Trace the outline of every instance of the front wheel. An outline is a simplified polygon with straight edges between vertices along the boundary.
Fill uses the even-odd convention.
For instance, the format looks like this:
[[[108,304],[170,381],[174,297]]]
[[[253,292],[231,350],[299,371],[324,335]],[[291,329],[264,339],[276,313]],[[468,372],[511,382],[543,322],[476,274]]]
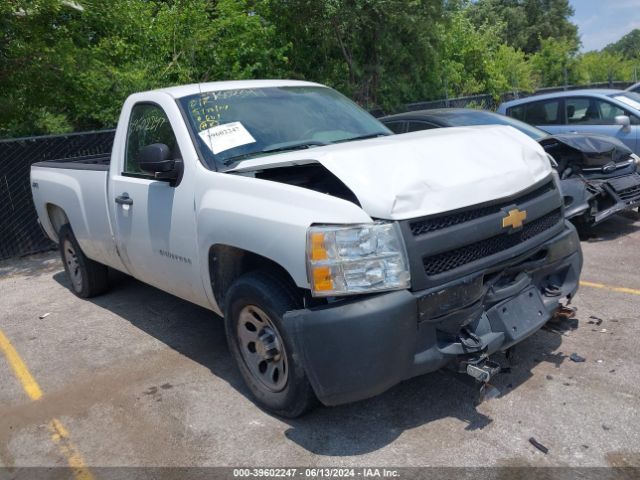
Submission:
[[[226,332],[229,348],[244,380],[257,403],[267,410],[281,416],[292,418],[299,416],[312,408],[316,402],[315,396],[304,371],[298,352],[284,329],[282,317],[286,312],[300,307],[295,291],[287,281],[266,272],[251,272],[240,277],[230,288],[226,296],[225,321]]]
[[[66,224],[61,227],[58,235],[59,239],[59,248],[64,267],[71,284],[71,289],[73,293],[82,298],[87,298],[98,295],[105,292],[108,288],[108,268],[104,265],[94,261],[85,256],[78,243],[69,224]]]

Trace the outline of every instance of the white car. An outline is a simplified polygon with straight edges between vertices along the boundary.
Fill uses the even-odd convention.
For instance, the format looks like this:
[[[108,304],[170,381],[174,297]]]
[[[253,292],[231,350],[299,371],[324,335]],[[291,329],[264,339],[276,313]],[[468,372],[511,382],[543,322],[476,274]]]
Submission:
[[[283,416],[298,416],[313,406],[316,399],[332,406],[373,396],[408,378],[429,372],[451,363],[483,383],[497,370],[487,356],[513,346],[541,327],[566,299],[575,295],[583,259],[575,229],[563,219],[563,203],[547,155],[537,143],[509,126],[456,128],[395,136],[378,121],[336,91],[314,83],[291,81],[239,81],[182,86],[135,94],[125,100],[110,157],[85,157],[37,163],[31,169],[32,193],[41,224],[51,239],[58,242],[73,293],[83,298],[103,293],[108,287],[107,268],[112,268],[224,316],[230,350],[255,400],[267,410]]]

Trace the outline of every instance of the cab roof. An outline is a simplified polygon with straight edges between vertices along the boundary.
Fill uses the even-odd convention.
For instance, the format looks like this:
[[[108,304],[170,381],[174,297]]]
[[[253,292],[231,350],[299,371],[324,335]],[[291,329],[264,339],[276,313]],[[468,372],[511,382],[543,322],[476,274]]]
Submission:
[[[216,91],[235,90],[255,88],[286,87],[305,86],[326,87],[323,85],[312,82],[293,80],[237,80],[233,81],[227,81],[200,83],[163,88],[157,90],[168,94],[177,99],[180,98],[201,93]]]

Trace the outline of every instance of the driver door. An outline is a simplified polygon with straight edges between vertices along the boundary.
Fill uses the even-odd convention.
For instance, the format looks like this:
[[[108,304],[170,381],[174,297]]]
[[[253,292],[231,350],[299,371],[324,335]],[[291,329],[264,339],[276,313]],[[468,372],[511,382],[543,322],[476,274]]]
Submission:
[[[128,270],[135,278],[195,303],[202,304],[205,297],[202,286],[197,247],[196,225],[193,190],[188,188],[189,170],[186,165],[182,180],[174,187],[167,181],[155,179],[153,173],[142,171],[139,167],[140,151],[144,146],[160,143],[167,145],[172,153],[172,159],[181,158],[181,149],[168,115],[160,104],[146,102],[134,104],[129,115],[126,137],[121,144],[118,171],[112,169],[109,193],[109,200],[119,253]]]

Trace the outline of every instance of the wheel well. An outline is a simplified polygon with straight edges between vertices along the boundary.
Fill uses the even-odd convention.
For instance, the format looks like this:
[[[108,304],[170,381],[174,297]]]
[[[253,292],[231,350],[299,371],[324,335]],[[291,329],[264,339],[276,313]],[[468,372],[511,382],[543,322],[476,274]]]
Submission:
[[[224,310],[225,295],[229,288],[237,278],[244,274],[252,271],[265,269],[279,276],[284,280],[290,282],[300,293],[300,298],[303,298],[305,290],[298,288],[290,274],[279,264],[265,257],[250,251],[226,245],[217,244],[211,247],[209,251],[209,270],[210,280],[214,296],[219,307]]]
[[[55,234],[57,239],[57,237],[61,227],[65,224],[69,223],[69,220],[66,214],[62,208],[54,204],[48,203],[46,206],[46,208],[49,220],[53,228]]]

